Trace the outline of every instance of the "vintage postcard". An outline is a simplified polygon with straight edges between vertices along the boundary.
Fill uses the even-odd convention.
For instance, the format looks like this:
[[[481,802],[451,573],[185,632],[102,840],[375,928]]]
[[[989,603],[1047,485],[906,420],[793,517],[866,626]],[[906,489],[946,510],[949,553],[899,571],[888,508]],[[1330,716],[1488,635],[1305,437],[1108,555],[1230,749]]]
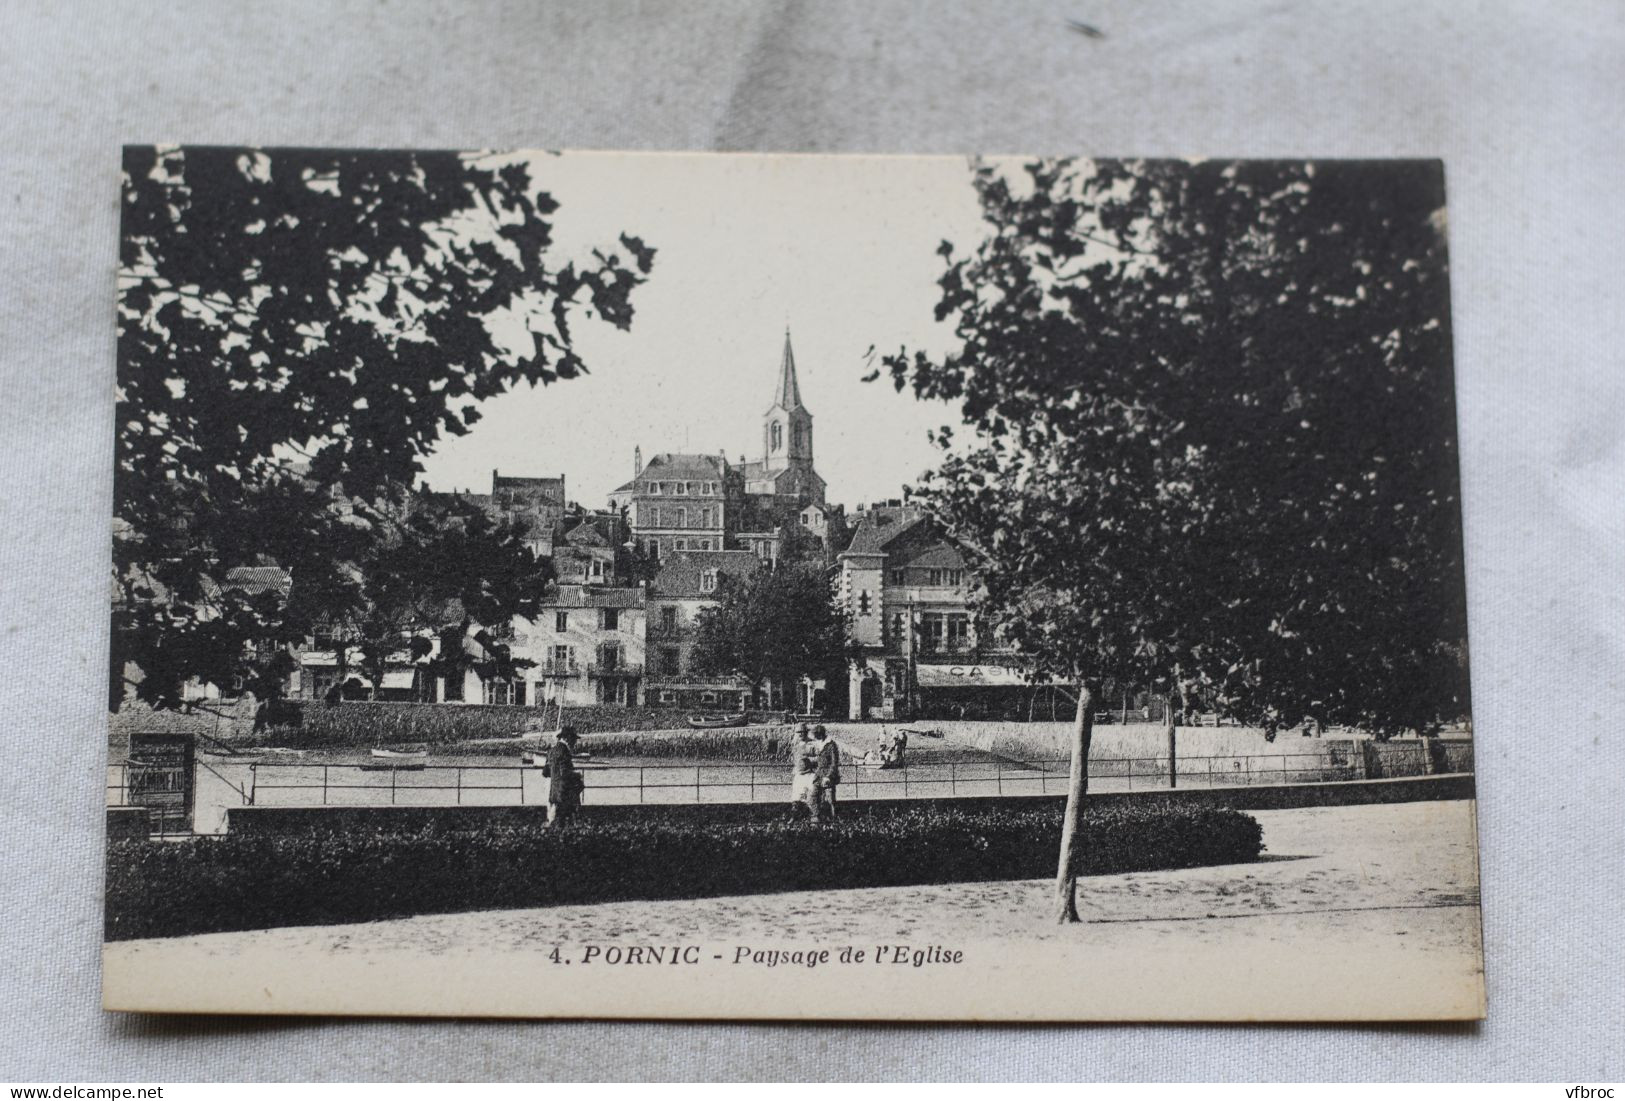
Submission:
[[[396,151],[158,146],[123,151],[103,998],[108,1009],[185,1012],[915,1020],[1379,1020],[1480,1018],[1485,1010],[1443,165],[1425,161],[1268,161]]]

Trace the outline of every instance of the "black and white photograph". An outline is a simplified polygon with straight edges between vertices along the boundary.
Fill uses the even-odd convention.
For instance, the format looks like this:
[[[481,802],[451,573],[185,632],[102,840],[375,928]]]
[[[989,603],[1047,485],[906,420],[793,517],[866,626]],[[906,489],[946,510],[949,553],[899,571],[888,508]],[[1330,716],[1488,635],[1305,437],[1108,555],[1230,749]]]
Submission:
[[[104,1005],[111,1010],[203,1013],[917,1021],[1470,1021],[1486,1014],[1445,166],[1430,159],[1192,159],[396,150],[132,144],[122,151],[107,727]]]

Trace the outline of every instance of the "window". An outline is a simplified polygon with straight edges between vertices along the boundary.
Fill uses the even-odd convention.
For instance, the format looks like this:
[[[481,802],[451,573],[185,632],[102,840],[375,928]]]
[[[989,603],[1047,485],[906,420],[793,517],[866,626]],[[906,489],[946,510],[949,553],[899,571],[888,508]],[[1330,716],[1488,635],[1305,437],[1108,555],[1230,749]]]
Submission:
[[[523,706],[525,697],[525,686],[523,682],[499,678],[493,678],[483,682],[483,702],[489,705],[510,706]]]
[[[599,669],[603,672],[614,672],[620,668],[621,650],[618,643],[606,643],[599,647],[597,653]]]
[[[659,652],[659,673],[663,675],[677,675],[680,671],[680,662],[681,652],[678,647],[662,647]]]
[[[770,434],[771,440],[770,449],[775,452],[781,449],[782,445],[782,425],[775,421],[770,428]]]
[[[687,528],[687,508],[679,507],[676,511],[676,520],[674,526],[680,528]]]
[[[661,690],[659,693],[659,701],[662,703],[672,703],[676,702],[676,692],[672,690]]]
[[[334,686],[337,680],[336,671],[324,669],[314,669],[309,671],[311,690],[310,698],[317,699],[324,699]]]
[[[687,539],[675,539],[673,545],[675,551],[686,551],[688,548]]]
[[[701,700],[705,703],[715,703],[717,699],[717,695],[715,691],[707,690],[701,693]]]
[[[717,581],[718,573],[716,569],[707,569],[702,571],[700,578],[700,591],[703,593],[709,593],[714,592],[717,586]]]
[[[571,670],[574,664],[573,651],[571,647],[564,645],[554,645],[548,663],[549,671],[556,672],[567,672]]]
[[[647,525],[651,527],[660,527],[661,512],[659,507],[650,505],[646,511]]]
[[[906,584],[906,570],[903,568],[894,568],[889,571],[890,583],[895,586],[901,586]]]
[[[921,649],[927,652],[937,652],[943,650],[946,640],[946,628],[945,617],[940,613],[924,613],[921,617]]]
[[[870,593],[867,590],[858,592],[858,615],[865,616],[871,614],[872,600]]]
[[[590,578],[600,580],[604,577],[604,564],[602,560],[595,559],[590,562]]]
[[[713,510],[709,507],[701,509],[701,525],[704,529],[713,527]]]
[[[900,643],[904,640],[907,622],[904,612],[898,611],[892,614],[890,628],[890,638],[892,642]]]
[[[660,543],[658,539],[650,539],[646,541],[645,548],[647,554],[651,562],[656,563],[660,562],[661,552]]]
[[[568,629],[568,612],[564,611],[556,611],[555,616],[555,633],[565,633]]]
[[[460,670],[456,670],[445,676],[443,698],[444,702],[461,702],[464,698],[464,673]]]
[[[667,606],[660,609],[660,624],[662,629],[671,633],[677,629],[677,619],[678,609],[674,606]]]
[[[794,427],[793,439],[795,448],[799,451],[803,445],[803,424],[797,423]]]
[[[951,613],[946,618],[947,646],[950,651],[961,651],[968,648],[968,640],[969,618],[967,614]]]
[[[661,495],[661,483],[657,482],[650,482],[647,486],[647,492],[652,495]]]
[[[600,627],[606,631],[614,631],[619,629],[619,609],[613,608],[601,608],[600,613]]]
[[[674,483],[675,491],[678,495],[687,495],[689,486],[689,483],[685,482],[677,482],[679,483]]]

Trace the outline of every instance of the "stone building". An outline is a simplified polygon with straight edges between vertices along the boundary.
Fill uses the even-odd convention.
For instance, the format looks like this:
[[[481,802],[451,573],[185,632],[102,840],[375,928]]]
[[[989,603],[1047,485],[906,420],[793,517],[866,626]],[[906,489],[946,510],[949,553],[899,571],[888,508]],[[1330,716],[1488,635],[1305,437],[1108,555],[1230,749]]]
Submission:
[[[762,435],[762,460],[741,463],[745,493],[756,498],[771,498],[775,502],[798,509],[803,505],[825,503],[826,483],[814,470],[813,416],[802,401],[790,336],[787,328],[773,401],[763,416]]]
[[[623,511],[638,549],[655,562],[671,554],[694,550],[708,551],[726,549],[729,530],[737,530],[735,513],[742,505],[742,483],[722,455],[660,453],[644,465],[638,462],[637,476],[610,495],[612,509]]]
[[[772,400],[762,419],[762,458],[730,464],[724,454],[658,453],[645,465],[640,447],[634,449],[634,478],[610,494],[610,508],[624,512],[637,547],[655,562],[674,553],[749,549],[770,563],[792,549],[800,532],[779,530],[803,527],[803,510],[819,526],[816,535],[827,555],[830,546],[828,518],[833,514],[826,502],[826,483],[814,468],[813,418],[802,399],[788,330]]]
[[[577,512],[566,516],[554,526],[549,540],[556,580],[560,583],[612,586],[632,583],[629,556],[631,537],[628,525],[618,514]]]
[[[559,583],[539,602],[536,618],[514,617],[511,650],[519,675],[530,683],[526,696],[533,705],[561,703],[567,706],[640,703],[645,669],[646,593],[643,586],[604,587]]]
[[[855,512],[853,536],[846,549],[838,555],[840,598],[849,618],[851,638],[863,655],[851,666],[847,710],[850,718],[907,718],[928,702],[921,693],[921,667],[963,664],[980,653],[969,605],[973,581],[963,551],[919,507],[892,501]],[[935,675],[928,670],[923,680],[931,682]]]
[[[745,708],[751,687],[735,678],[699,674],[694,670],[692,657],[697,624],[703,610],[718,604],[718,590],[730,579],[741,582],[755,574],[764,564],[750,550],[681,552],[663,559],[647,598],[647,664],[644,701],[651,706],[733,712]]]

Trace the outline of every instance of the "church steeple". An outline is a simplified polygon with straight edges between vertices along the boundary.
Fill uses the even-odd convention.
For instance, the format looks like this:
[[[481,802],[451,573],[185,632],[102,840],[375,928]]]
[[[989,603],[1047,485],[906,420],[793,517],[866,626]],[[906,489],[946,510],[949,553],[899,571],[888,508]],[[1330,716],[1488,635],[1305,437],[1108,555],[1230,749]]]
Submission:
[[[803,408],[799,388],[789,330],[787,325],[777,388],[774,399],[774,405],[787,411]]]
[[[764,418],[764,470],[768,472],[781,471],[793,466],[811,468],[813,459],[812,416],[802,402],[789,330],[787,326],[774,400]]]

